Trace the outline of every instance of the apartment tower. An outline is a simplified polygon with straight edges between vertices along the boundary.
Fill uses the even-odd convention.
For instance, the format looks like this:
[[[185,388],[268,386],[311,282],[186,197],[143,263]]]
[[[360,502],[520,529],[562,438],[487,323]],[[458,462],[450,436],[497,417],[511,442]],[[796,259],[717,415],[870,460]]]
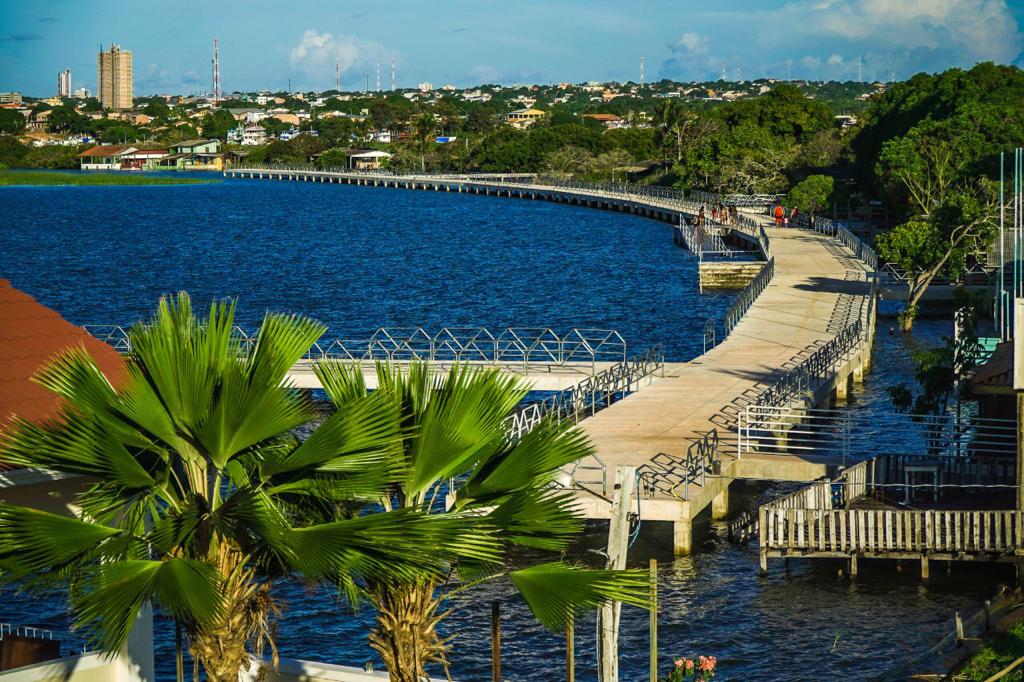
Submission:
[[[67,68],[58,73],[58,81],[57,96],[62,97],[71,97],[72,93],[71,76],[71,70]]]
[[[108,51],[100,50],[98,57],[98,94],[101,105],[106,109],[130,109],[133,104],[133,90],[132,55],[131,51],[123,50],[117,45],[113,43]]]

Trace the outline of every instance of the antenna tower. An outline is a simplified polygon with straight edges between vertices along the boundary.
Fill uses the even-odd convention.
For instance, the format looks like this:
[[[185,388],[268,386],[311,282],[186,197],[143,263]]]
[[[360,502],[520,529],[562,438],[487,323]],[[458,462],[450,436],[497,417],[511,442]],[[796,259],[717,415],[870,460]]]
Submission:
[[[858,82],[863,82],[863,64],[861,59],[858,55],[857,62],[857,78]]]
[[[727,64],[723,63],[721,73],[721,80],[724,82],[728,80],[727,68]]]
[[[391,90],[394,91],[397,89],[396,84],[396,64],[394,60],[392,60],[391,65]]]
[[[640,87],[643,88],[645,84],[645,57],[640,57]]]
[[[340,93],[340,48],[336,48],[335,80],[335,90]]]
[[[222,100],[222,94],[219,67],[219,58],[218,39],[215,37],[213,41],[213,55],[212,62],[213,76],[212,91],[213,103],[216,104]]]
[[[376,90],[378,93],[381,92],[381,81],[380,66],[380,62],[376,62]]]

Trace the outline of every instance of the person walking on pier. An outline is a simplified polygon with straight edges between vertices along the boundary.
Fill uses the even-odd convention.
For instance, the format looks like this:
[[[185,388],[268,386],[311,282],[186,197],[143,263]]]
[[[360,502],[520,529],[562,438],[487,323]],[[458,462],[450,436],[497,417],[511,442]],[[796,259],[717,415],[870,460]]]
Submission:
[[[774,215],[776,227],[781,227],[783,222],[783,218],[785,213],[784,209],[780,203],[775,206]]]
[[[697,219],[698,227],[704,227],[706,217],[705,212],[705,206],[702,204],[699,210],[699,213]]]

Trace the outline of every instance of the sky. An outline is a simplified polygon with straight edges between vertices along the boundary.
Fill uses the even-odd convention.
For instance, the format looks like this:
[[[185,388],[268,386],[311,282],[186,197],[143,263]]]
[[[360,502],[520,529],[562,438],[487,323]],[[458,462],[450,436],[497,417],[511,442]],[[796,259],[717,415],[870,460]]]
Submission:
[[[322,90],[334,88],[335,55],[340,57],[342,89],[373,88],[379,62],[382,88],[389,88],[391,63],[395,61],[398,87],[413,87],[422,82],[457,85],[639,80],[641,57],[645,62],[646,80],[685,80],[779,78],[888,80],[985,61],[1024,64],[1024,0],[619,0],[611,3],[604,0],[389,0],[381,2],[338,0],[172,0],[166,3],[131,0],[0,0],[0,91],[16,90],[31,96],[55,95],[57,72],[70,66],[74,86],[95,89],[97,47],[116,43],[133,52],[135,95],[210,92],[212,41],[218,37],[223,91],[285,90]]]

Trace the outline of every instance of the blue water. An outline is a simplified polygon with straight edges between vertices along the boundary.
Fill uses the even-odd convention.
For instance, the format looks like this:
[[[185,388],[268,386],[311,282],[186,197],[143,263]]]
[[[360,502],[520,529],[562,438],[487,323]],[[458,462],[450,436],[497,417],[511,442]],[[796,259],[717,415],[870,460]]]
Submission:
[[[324,321],[336,337],[363,337],[378,326],[493,326],[598,327],[618,329],[634,349],[665,342],[670,358],[687,359],[700,351],[703,320],[721,316],[729,297],[697,295],[693,257],[674,245],[666,225],[631,216],[552,204],[488,197],[281,182],[232,181],[210,186],[118,188],[0,188],[0,274],[77,323],[130,322],[147,316],[159,294],[187,289],[198,302],[236,295],[242,324],[255,325],[265,309],[309,314]],[[772,562],[768,578],[756,578],[757,547],[726,544],[724,524],[705,522],[697,528],[697,554],[674,560],[668,526],[645,523],[630,559],[639,568],[651,557],[659,559],[660,643],[663,662],[680,655],[716,654],[722,680],[807,680],[870,679],[927,650],[950,629],[953,612],[975,609],[1011,576],[1001,568],[955,565],[950,576],[937,569],[926,587],[911,569],[898,576],[890,563],[863,562],[857,583],[836,577],[837,563],[808,561]],[[504,617],[503,676],[510,681],[563,681],[564,639],[538,626],[507,582],[496,582],[458,596],[443,630],[453,636],[452,673],[458,681],[490,680],[489,601],[501,598]],[[285,606],[277,642],[282,656],[353,665],[376,659],[364,640],[374,614],[368,607],[353,615],[328,591],[285,582],[274,589]],[[949,333],[948,322],[923,320],[912,338],[886,334],[890,318],[881,319],[872,373],[854,395],[856,409],[887,410],[886,386],[906,377],[910,349]],[[8,590],[0,595],[0,621],[67,630],[64,601],[58,596],[35,600]],[[647,679],[647,613],[623,609],[622,679]],[[594,618],[582,615],[577,622],[577,673],[580,680],[595,679]],[[168,621],[157,619],[157,662],[160,679],[173,680],[173,634]],[[595,562],[606,531],[595,525],[572,555],[582,561]],[[734,507],[749,507],[771,492],[752,487],[733,493]]]
[[[230,180],[218,184],[193,186],[0,188],[0,205],[8,218],[0,229],[0,273],[77,324],[127,324],[149,316],[160,294],[187,289],[197,304],[224,297],[237,297],[241,324],[254,327],[267,309],[315,316],[330,327],[324,338],[362,339],[379,327],[422,327],[431,332],[444,327],[542,327],[563,333],[575,327],[618,330],[634,350],[663,342],[670,359],[686,360],[701,352],[703,323],[709,316],[720,320],[731,294],[698,296],[694,288],[696,261],[686,250],[673,246],[668,226],[638,217],[515,199],[362,187],[260,181]]]

